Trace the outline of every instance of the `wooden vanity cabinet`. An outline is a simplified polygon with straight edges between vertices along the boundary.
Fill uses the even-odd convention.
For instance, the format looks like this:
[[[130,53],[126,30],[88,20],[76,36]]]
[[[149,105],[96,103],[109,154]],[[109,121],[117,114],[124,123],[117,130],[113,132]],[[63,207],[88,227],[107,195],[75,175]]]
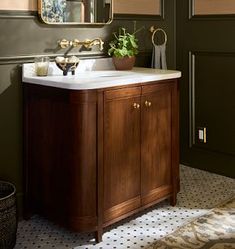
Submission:
[[[24,157],[25,209],[26,217],[32,213],[40,213],[55,221],[76,231],[95,231],[97,228],[97,127],[97,96],[96,92],[82,92],[41,86],[30,84],[24,84]]]
[[[143,86],[142,88],[141,107],[142,105],[141,114],[141,200],[142,206],[146,206],[162,199],[170,195],[171,197],[172,204],[175,205],[176,199],[176,193],[178,189],[179,178],[178,139],[178,109],[176,84],[172,81],[167,83]]]
[[[25,215],[27,216],[33,213],[41,213],[50,219],[75,231],[95,231],[97,241],[101,240],[104,227],[133,214],[166,198],[170,198],[174,206],[179,185],[178,106],[178,80],[166,80],[157,82],[139,84],[95,90],[73,90],[61,89],[30,84],[24,84],[24,161]]]
[[[108,222],[122,215],[139,208],[141,205],[140,187],[141,167],[141,152],[140,148],[141,134],[141,126],[140,122],[141,118],[140,106],[141,98],[141,87],[128,87],[130,88],[105,91],[104,96],[104,175],[104,222]]]
[[[164,83],[150,84],[137,87],[105,91],[104,96],[104,172],[104,221],[108,224],[112,223],[112,220],[135,210],[152,205],[160,200],[170,197],[173,205],[175,205],[179,179],[178,152],[178,109],[177,83],[174,81],[162,82]]]

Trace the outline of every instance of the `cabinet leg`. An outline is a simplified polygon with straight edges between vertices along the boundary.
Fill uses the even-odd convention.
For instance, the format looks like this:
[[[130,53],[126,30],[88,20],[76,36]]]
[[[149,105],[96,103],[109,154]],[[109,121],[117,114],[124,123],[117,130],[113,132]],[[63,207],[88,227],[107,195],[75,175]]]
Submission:
[[[102,242],[103,228],[98,228],[98,229],[95,234],[95,239],[97,243],[98,243]]]
[[[170,205],[175,206],[177,202],[177,194],[174,193],[170,198]]]

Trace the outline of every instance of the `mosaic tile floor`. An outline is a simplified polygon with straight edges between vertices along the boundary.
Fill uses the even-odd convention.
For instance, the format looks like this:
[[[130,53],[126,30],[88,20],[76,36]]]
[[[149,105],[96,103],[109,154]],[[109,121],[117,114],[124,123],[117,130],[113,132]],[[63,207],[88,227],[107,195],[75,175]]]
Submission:
[[[133,216],[107,228],[103,236],[103,242],[96,245],[92,234],[80,234],[72,233],[64,229],[58,227],[45,219],[35,215],[30,221],[20,221],[18,228],[16,249],[20,249],[24,248],[31,249],[41,248],[46,249],[54,248],[63,249],[67,248],[82,249],[133,249],[146,248],[152,243],[158,239],[170,233],[183,224],[188,222],[194,218],[203,214],[213,207],[230,198],[235,194],[235,180],[196,169],[190,168],[185,166],[181,166],[181,190],[178,195],[178,199],[176,207],[171,207],[167,200],[137,215]]]

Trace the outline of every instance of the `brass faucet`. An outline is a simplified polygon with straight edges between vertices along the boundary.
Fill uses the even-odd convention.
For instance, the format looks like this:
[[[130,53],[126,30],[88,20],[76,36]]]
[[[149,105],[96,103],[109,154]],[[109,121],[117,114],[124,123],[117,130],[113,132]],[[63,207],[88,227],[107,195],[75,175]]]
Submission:
[[[92,40],[88,39],[84,40],[86,41],[80,41],[77,39],[73,39],[75,40],[71,41],[64,39],[58,41],[59,46],[62,48],[67,48],[71,46],[75,47],[82,46],[86,47],[88,49],[95,45],[99,45],[100,52],[101,50],[102,52],[104,43],[101,38],[96,38]]]
[[[74,39],[72,42],[72,46],[74,47],[83,46],[87,48],[90,48],[95,45],[99,45],[100,52],[101,50],[102,52],[104,43],[101,38],[96,38],[92,40],[88,39],[84,40],[86,41],[79,41],[78,39]]]
[[[92,40],[91,39],[89,47],[96,45],[99,45],[99,48],[101,52],[103,49],[104,42],[103,42],[101,38],[96,38]]]
[[[58,41],[58,45],[62,48],[66,48],[71,46],[72,45],[71,41],[65,40],[67,39],[63,39]]]

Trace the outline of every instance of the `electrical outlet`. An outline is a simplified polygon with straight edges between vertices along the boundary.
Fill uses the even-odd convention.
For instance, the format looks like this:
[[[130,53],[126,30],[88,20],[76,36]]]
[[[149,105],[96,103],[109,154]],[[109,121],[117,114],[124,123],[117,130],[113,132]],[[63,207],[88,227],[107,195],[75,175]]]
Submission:
[[[199,142],[203,143],[207,143],[207,128],[205,127],[198,127],[198,138]]]

